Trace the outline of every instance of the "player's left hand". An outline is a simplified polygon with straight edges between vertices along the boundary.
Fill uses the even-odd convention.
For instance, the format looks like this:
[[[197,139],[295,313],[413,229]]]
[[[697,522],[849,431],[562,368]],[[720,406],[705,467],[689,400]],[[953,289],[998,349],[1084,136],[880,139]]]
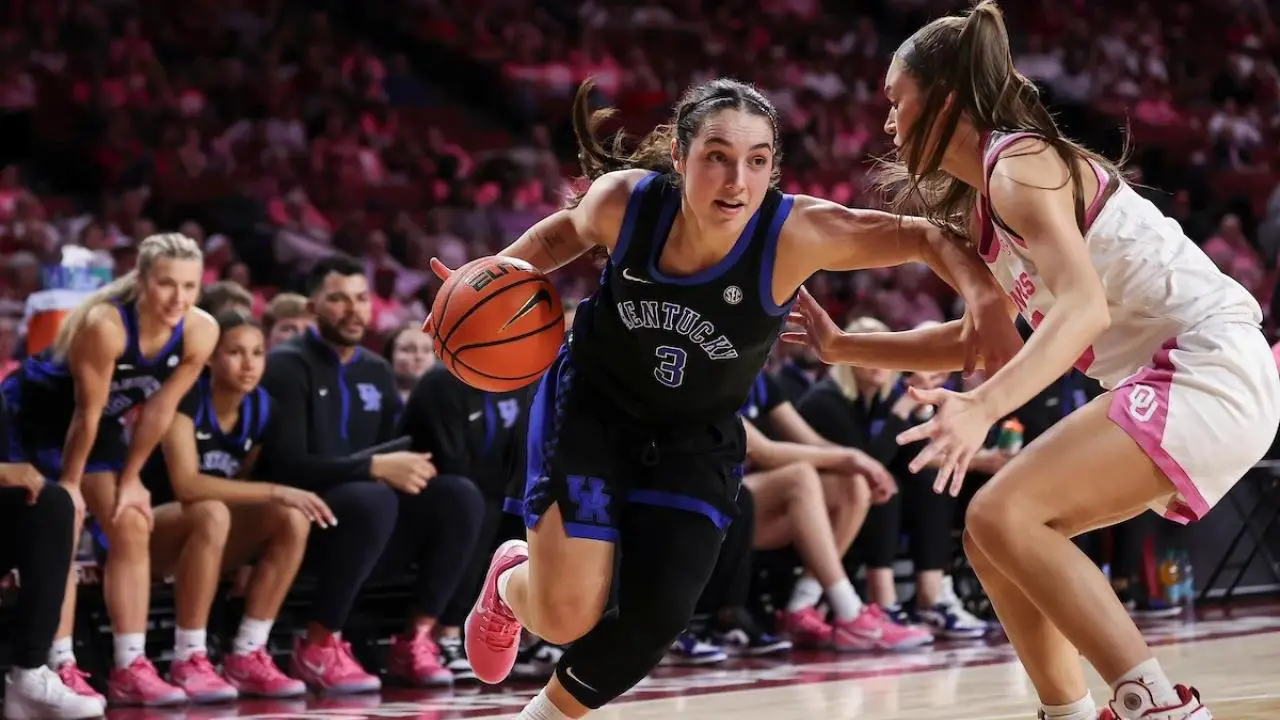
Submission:
[[[141,513],[146,520],[149,529],[154,529],[154,519],[149,492],[140,480],[122,478],[118,484],[112,522],[118,522],[126,511],[132,509]]]
[[[953,497],[958,495],[971,461],[983,446],[989,430],[995,419],[978,396],[971,393],[959,393],[942,388],[924,390],[913,387],[908,390],[920,403],[936,406],[937,411],[930,420],[907,430],[896,436],[900,446],[920,441],[928,441],[927,445],[910,463],[910,471],[915,473],[932,464],[939,467],[933,490],[940,494],[948,489]]]

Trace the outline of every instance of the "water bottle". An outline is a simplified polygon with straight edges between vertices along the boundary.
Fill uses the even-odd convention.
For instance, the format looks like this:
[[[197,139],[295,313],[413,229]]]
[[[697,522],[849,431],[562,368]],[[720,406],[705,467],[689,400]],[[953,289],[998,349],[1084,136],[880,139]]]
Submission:
[[[1171,551],[1166,553],[1164,559],[1159,568],[1159,577],[1163,599],[1168,607],[1177,607],[1180,603],[1181,589],[1181,569],[1176,555]]]
[[[1023,442],[1024,427],[1017,419],[1011,418],[1002,423],[997,443],[998,450],[1011,454],[1016,453],[1021,449]]]
[[[1181,559],[1181,572],[1182,598],[1185,604],[1186,615],[1193,620],[1195,615],[1196,591],[1192,559],[1189,551],[1183,551]]]

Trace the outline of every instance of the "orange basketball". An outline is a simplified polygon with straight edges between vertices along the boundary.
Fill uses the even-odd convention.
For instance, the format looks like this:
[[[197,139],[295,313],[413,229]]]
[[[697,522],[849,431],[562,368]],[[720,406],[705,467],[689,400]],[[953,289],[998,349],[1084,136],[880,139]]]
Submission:
[[[523,260],[508,257],[492,256],[475,260],[454,271],[433,300],[432,319],[435,352],[451,373],[472,387],[489,392],[511,391],[525,386],[540,378],[554,360],[564,340],[564,314],[558,292],[548,279]]]

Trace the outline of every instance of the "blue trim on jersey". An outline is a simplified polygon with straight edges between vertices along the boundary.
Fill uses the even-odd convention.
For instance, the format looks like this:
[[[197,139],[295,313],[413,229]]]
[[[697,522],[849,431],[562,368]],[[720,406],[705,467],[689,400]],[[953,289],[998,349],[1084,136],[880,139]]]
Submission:
[[[663,274],[658,268],[662,252],[668,239],[677,213],[681,205],[681,194],[673,191],[665,200],[659,219],[655,226],[655,240],[652,244],[649,266],[650,276],[658,282],[686,286],[706,283],[716,279],[731,269],[750,245],[760,216],[759,209],[753,214],[728,254],[714,265],[690,276],[673,277]]]
[[[270,417],[270,399],[265,389],[259,386],[255,388],[254,393],[258,400],[259,408],[259,423],[255,433],[255,441],[260,441],[266,430]]]
[[[337,363],[338,390],[341,403],[340,418],[340,435],[344,440],[348,439],[348,426],[350,410],[350,398],[345,375],[345,367],[360,360],[363,348],[357,346],[349,360],[345,362],[341,360],[335,351],[325,343],[314,328],[308,328],[308,332],[311,336]]]
[[[621,227],[611,257],[616,258],[620,261],[625,262],[625,255],[630,243],[639,214],[640,207],[643,201],[645,191],[654,179],[661,174],[657,172],[651,172],[639,181],[631,191]]]
[[[496,434],[496,417],[491,395],[486,394],[483,399],[484,405],[485,435],[483,446],[483,450],[486,454],[491,450]]]
[[[168,339],[159,351],[151,357],[147,357],[142,353],[140,337],[140,327],[137,316],[137,307],[135,301],[117,303],[117,308],[126,330],[128,344],[125,356],[142,365],[152,367],[173,351],[177,343],[182,339],[185,321],[185,317],[173,328]]]
[[[765,238],[765,245],[762,252],[761,271],[759,283],[759,294],[764,311],[771,316],[777,316],[789,313],[798,295],[798,289],[784,305],[778,305],[773,298],[773,279],[779,239],[781,230],[793,207],[794,195],[784,195],[772,219]]]
[[[630,503],[675,509],[701,514],[708,518],[721,530],[727,528],[731,522],[731,518],[717,509],[709,503],[702,500],[671,492],[655,490],[631,490],[626,495],[626,500]]]
[[[620,542],[620,533],[617,528],[569,522],[562,522],[566,536],[573,538],[587,539],[615,543]]]

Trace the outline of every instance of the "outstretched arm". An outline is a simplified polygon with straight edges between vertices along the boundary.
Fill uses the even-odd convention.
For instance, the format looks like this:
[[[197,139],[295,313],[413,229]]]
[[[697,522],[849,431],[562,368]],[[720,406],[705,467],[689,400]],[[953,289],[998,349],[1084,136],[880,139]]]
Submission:
[[[1014,411],[1072,368],[1073,364],[1111,323],[1104,289],[1077,224],[1070,182],[1058,188],[1045,180],[1063,174],[1062,160],[1053,152],[1032,153],[1017,153],[1000,161],[989,185],[993,207],[1013,230],[1026,240],[1030,254],[1055,302],[1027,343],[1025,349],[975,391],[995,418]]]

